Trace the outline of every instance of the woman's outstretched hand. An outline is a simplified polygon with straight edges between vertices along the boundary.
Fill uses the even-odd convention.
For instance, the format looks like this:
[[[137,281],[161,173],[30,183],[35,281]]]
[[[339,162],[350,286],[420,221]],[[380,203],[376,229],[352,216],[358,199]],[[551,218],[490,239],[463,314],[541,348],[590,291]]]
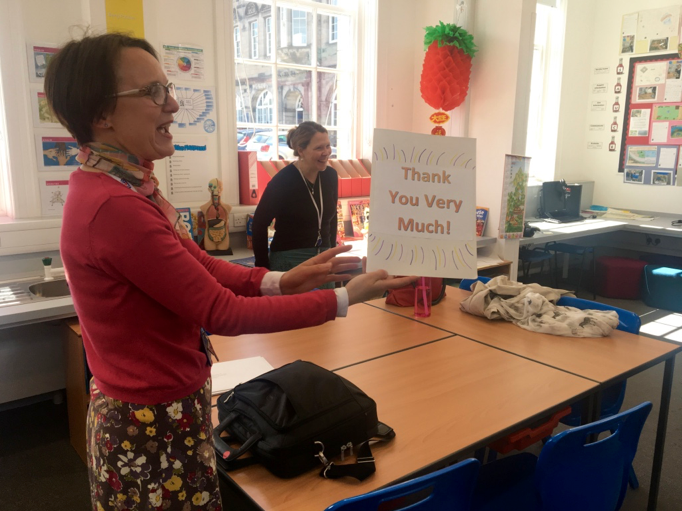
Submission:
[[[280,281],[280,290],[283,295],[290,295],[309,291],[330,282],[341,282],[348,281],[352,276],[342,272],[359,268],[361,261],[360,257],[335,257],[352,249],[351,245],[345,246],[338,246],[325,251],[284,273]]]
[[[355,277],[345,286],[348,293],[349,301],[349,305],[362,302],[382,296],[388,290],[402,287],[416,281],[419,276],[395,277],[389,276],[385,270],[378,270],[368,273],[365,272],[366,268],[366,258],[363,258],[362,264],[363,272],[361,275]]]

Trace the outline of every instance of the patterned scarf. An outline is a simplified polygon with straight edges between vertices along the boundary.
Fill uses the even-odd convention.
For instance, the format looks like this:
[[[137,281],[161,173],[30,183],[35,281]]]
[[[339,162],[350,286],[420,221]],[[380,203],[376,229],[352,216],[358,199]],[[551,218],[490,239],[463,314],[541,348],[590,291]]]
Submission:
[[[181,219],[179,214],[168,200],[163,197],[158,187],[158,181],[153,172],[154,164],[150,162],[127,153],[111,145],[92,142],[80,148],[77,158],[78,162],[107,174],[129,187],[134,189],[159,206],[182,239],[192,239]]]

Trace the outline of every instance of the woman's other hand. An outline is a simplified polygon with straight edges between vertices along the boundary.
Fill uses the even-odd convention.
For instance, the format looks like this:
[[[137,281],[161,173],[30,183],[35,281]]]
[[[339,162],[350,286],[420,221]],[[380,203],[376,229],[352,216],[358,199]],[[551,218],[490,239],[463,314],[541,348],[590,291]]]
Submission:
[[[290,295],[309,291],[329,282],[341,282],[348,281],[352,276],[342,272],[359,268],[361,261],[360,257],[336,257],[337,255],[352,249],[351,245],[339,246],[325,251],[284,273],[280,281],[280,290],[283,295]]]
[[[363,258],[363,273],[350,281],[345,287],[348,293],[349,301],[349,305],[362,302],[382,296],[388,290],[402,287],[416,281],[419,276],[397,277],[389,276],[385,270],[378,270],[365,274],[366,258]]]

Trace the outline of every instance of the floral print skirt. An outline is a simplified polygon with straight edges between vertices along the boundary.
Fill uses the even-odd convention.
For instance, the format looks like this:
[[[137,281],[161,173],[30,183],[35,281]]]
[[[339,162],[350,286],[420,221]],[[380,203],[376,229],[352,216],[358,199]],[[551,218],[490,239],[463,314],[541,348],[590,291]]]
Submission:
[[[191,511],[198,510],[221,511],[222,507],[212,437],[211,410],[211,382],[210,377],[202,388],[184,398],[156,405],[142,405],[115,400],[102,394],[92,380],[90,386],[91,397],[87,420],[88,467],[93,511],[119,511],[164,510]]]

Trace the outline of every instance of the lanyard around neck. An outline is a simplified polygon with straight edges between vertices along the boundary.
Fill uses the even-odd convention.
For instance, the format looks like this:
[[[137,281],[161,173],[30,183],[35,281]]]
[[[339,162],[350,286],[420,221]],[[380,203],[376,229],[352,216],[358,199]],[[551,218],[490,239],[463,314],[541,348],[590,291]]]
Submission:
[[[315,244],[316,248],[320,246],[322,241],[321,236],[321,231],[323,212],[323,199],[321,185],[321,179],[318,172],[317,177],[320,201],[320,207],[318,208],[317,204],[311,191],[308,186],[307,181],[301,170],[297,166],[297,169],[302,178],[304,182],[305,187],[312,201],[317,213],[318,224],[318,228],[317,239]]]

